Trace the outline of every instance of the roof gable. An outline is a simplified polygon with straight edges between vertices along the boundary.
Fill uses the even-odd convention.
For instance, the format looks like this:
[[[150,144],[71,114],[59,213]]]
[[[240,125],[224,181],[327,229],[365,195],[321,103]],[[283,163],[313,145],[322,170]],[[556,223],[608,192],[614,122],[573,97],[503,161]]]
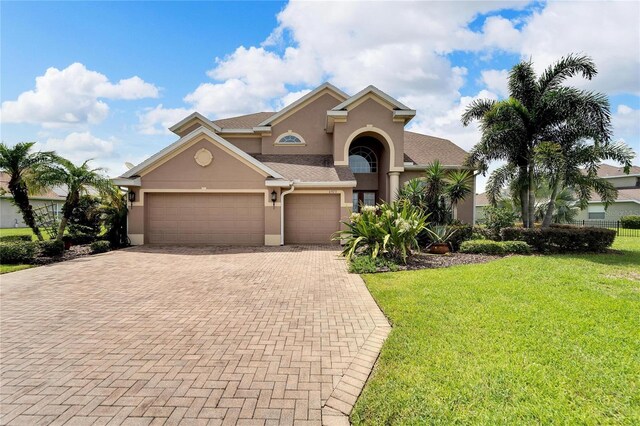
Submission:
[[[211,130],[216,131],[220,131],[222,128],[198,112],[194,112],[183,119],[168,129],[174,133],[179,133],[181,129],[185,129],[192,125],[197,123]]]
[[[271,126],[284,119],[305,106],[316,99],[325,94],[329,94],[336,98],[339,101],[343,101],[347,99],[348,95],[336,87],[328,83],[324,83],[304,96],[284,108],[267,119],[258,124],[258,127],[263,126]]]
[[[138,175],[156,164],[161,162],[175,152],[180,150],[192,142],[196,142],[198,137],[203,135],[207,136],[217,145],[221,147],[231,155],[237,158],[249,166],[261,171],[266,176],[270,176],[279,179],[283,177],[277,172],[254,158],[212,131],[204,127],[200,127],[180,139],[129,170],[121,176],[125,178],[130,178]]]
[[[413,111],[415,115],[415,112],[408,107],[389,95],[372,85],[370,85],[361,91],[346,100],[332,109],[332,111],[350,110],[368,99],[373,99],[392,110]]]

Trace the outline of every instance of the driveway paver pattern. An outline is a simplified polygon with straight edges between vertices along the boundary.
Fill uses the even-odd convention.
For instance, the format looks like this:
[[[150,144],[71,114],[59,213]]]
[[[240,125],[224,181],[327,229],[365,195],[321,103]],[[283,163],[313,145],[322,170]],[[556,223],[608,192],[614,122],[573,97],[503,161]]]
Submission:
[[[347,417],[367,378],[390,326],[358,276],[349,274],[335,247],[236,248],[143,246],[3,275],[0,279],[0,423],[11,424],[348,424]]]

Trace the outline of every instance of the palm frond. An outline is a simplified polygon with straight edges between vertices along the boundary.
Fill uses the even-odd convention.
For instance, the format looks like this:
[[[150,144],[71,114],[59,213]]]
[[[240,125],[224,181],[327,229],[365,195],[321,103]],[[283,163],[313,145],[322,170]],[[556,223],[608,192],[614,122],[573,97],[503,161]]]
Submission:
[[[548,90],[555,89],[565,80],[576,75],[581,74],[583,78],[590,80],[598,73],[594,62],[589,56],[583,55],[569,54],[548,67],[541,75],[538,82],[540,93],[544,94]]]

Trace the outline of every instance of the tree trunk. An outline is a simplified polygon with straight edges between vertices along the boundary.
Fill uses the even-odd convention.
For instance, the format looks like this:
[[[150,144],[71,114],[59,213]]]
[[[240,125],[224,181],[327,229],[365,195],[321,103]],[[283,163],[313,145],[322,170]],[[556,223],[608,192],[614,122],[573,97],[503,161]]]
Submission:
[[[523,187],[520,191],[520,198],[521,216],[523,223],[523,227],[528,228],[528,217],[529,219],[528,212],[528,193],[527,188]]]
[[[529,165],[529,173],[528,180],[529,178],[528,193],[528,202],[529,228],[535,228],[535,179],[534,174],[533,165]]]
[[[77,202],[78,197],[74,194],[70,192],[67,196],[64,204],[62,210],[62,217],[60,222],[56,239],[59,241],[62,241],[64,234],[68,221],[72,214],[74,208]]]
[[[557,195],[559,191],[560,181],[558,180],[552,189],[552,191],[545,215],[542,223],[542,227],[545,228],[550,226],[555,208]]]
[[[14,204],[16,205],[21,212],[24,221],[27,226],[29,226],[40,242],[43,241],[42,235],[37,225],[36,225],[32,207],[29,201],[27,189],[25,185],[20,181],[16,181],[11,179],[9,183],[9,190],[13,197]]]

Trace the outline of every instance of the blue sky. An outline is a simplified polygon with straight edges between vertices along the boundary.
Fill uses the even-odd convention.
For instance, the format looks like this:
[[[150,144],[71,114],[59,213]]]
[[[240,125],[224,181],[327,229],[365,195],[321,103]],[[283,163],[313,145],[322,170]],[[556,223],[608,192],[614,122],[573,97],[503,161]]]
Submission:
[[[351,94],[371,83],[418,110],[418,116],[408,125],[409,129],[451,139],[467,150],[480,136],[475,126],[461,127],[458,116],[474,97],[504,97],[506,70],[523,58],[532,58],[539,70],[564,54],[578,52],[592,55],[601,72],[592,82],[575,84],[610,95],[616,136],[640,151],[640,5],[636,2],[405,2],[345,3],[227,2],[1,2],[1,35],[0,88],[2,141],[10,144],[23,140],[36,140],[42,149],[53,149],[77,162],[90,157],[113,174],[124,172],[124,161],[139,162],[176,139],[165,129],[195,109],[211,118],[278,109],[327,79]]]

